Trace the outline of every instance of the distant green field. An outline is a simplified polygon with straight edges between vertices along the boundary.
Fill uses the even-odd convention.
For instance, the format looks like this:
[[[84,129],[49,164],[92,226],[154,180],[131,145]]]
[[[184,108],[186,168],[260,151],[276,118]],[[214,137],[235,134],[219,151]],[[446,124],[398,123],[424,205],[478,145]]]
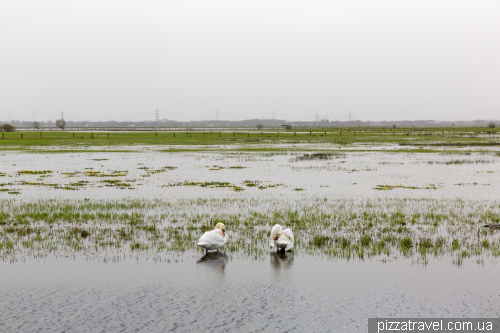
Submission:
[[[398,144],[402,146],[412,145],[447,146],[475,146],[480,147],[500,145],[499,129],[467,128],[461,128],[453,130],[447,129],[426,128],[418,129],[395,129],[358,128],[354,129],[309,129],[282,131],[274,130],[244,130],[206,131],[199,130],[193,131],[181,131],[105,132],[72,132],[68,131],[48,132],[19,131],[8,133],[0,133],[0,150],[40,150],[58,147],[62,150],[57,152],[71,152],[88,147],[101,147],[107,151],[123,151],[124,147],[137,145],[194,146],[242,145],[247,144],[255,145],[268,144],[260,148],[251,147],[251,150],[293,150],[292,148],[280,147],[280,144],[288,144],[321,143],[329,143],[337,145],[362,144]]]

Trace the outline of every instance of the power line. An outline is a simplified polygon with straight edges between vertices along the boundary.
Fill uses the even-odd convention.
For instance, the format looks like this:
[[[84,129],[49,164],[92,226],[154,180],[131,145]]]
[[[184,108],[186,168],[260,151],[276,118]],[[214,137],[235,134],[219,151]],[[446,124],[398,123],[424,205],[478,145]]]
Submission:
[[[61,114],[61,120],[64,120],[64,113],[62,109]]]
[[[215,114],[210,111],[193,110],[188,112],[176,111],[168,112],[170,120],[181,121],[195,121],[203,119],[210,120],[214,116],[220,122],[222,118],[226,119],[247,120],[250,115],[233,112],[225,112],[224,110],[216,109]],[[127,112],[121,113],[118,116],[106,114],[106,111],[92,115],[84,111],[77,111],[73,110],[70,114],[70,120],[76,121],[144,121],[144,114],[139,111],[135,111],[131,110]],[[354,121],[355,117],[355,113],[337,113],[333,112],[323,116],[318,112],[313,112],[313,122],[316,121],[319,125],[322,119],[329,120],[330,117],[335,121],[336,119],[340,121]],[[11,112],[6,109],[3,115],[6,123],[5,115],[8,116],[9,122],[18,120],[21,121],[34,121],[34,112],[30,115],[28,111],[23,114],[15,113],[13,117]],[[38,121],[54,121],[63,117],[65,119],[68,114],[63,111],[49,112],[44,114],[40,113],[36,116]],[[153,122],[157,119],[161,121],[159,107],[153,111],[153,119],[149,120]],[[272,109],[271,114],[272,118],[267,118],[264,114],[262,118],[277,120],[277,112]],[[296,121],[306,121],[297,118]],[[0,118],[2,118],[1,111]]]

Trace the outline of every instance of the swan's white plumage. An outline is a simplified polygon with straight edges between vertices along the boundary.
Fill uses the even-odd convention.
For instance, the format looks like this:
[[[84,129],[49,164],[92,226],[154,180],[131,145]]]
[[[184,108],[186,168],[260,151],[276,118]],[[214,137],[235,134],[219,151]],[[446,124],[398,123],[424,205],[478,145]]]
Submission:
[[[282,232],[283,229],[282,228],[279,224],[277,224],[272,227],[272,228],[270,236],[270,243],[271,247],[274,247],[275,245],[274,238],[278,237]]]
[[[216,250],[220,248],[225,245],[228,241],[228,234],[224,235],[224,234],[222,229],[226,229],[222,223],[219,223],[214,230],[206,232],[203,234],[197,243],[197,245],[207,250]]]
[[[285,251],[288,251],[294,247],[294,237],[291,229],[290,228],[286,228],[288,229],[283,230],[283,236],[284,236],[289,239],[287,241],[286,239],[286,244]],[[277,240],[280,241],[280,239]]]
[[[270,236],[270,241],[271,247],[276,246],[281,249],[285,249],[286,252],[293,248],[294,244],[294,238],[292,230],[290,228],[284,229],[278,224],[275,224],[272,228]]]

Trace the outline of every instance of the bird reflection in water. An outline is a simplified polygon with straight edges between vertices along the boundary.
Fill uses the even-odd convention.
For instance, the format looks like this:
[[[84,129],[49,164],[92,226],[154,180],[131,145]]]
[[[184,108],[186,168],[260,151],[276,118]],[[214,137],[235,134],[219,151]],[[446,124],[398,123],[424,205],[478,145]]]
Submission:
[[[277,271],[285,271],[291,268],[292,265],[294,260],[294,253],[292,252],[278,251],[274,252],[271,252],[270,258],[271,262],[271,266]]]
[[[197,264],[203,265],[203,267],[212,267],[210,268],[217,271],[220,273],[224,273],[226,264],[228,262],[228,258],[225,254],[218,252],[208,252],[201,258],[197,261]]]

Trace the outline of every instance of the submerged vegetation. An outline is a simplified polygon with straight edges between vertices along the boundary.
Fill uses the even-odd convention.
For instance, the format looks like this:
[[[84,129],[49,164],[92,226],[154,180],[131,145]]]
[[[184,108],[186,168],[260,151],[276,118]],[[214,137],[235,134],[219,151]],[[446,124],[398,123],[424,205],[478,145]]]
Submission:
[[[25,174],[42,175],[51,173],[54,171],[48,170],[22,170],[18,171],[18,174]]]
[[[421,131],[358,131],[299,132],[267,133],[176,133],[114,133],[108,138],[102,133],[92,134],[92,140],[86,140],[87,132],[72,139],[64,132],[38,139],[6,137],[0,144],[6,149],[26,151],[32,149],[47,152],[96,152],[95,146],[102,146],[112,153],[115,145],[130,148],[135,145],[138,153],[148,151],[150,155],[110,158],[103,154],[87,155],[62,166],[52,164],[52,170],[20,170],[37,164],[14,158],[3,164],[0,178],[0,261],[20,261],[28,258],[73,257],[96,258],[116,261],[131,257],[144,257],[162,261],[184,253],[197,253],[196,240],[218,222],[224,222],[230,239],[223,251],[232,256],[262,259],[270,252],[268,234],[275,223],[292,228],[295,238],[295,253],[339,260],[392,260],[404,258],[425,264],[437,260],[461,265],[467,262],[495,262],[500,253],[499,225],[500,219],[500,200],[451,199],[459,191],[481,190],[483,185],[493,192],[499,153],[493,140],[497,132],[490,134],[467,133],[459,136],[449,133],[427,135]],[[47,190],[85,191],[51,193],[52,200],[39,198]],[[189,200],[182,196],[183,190],[175,187],[195,187],[201,190],[187,189]],[[177,145],[153,151],[146,145]],[[111,199],[97,199],[102,193]],[[204,153],[186,153],[198,149]],[[73,149],[56,149],[64,145]],[[22,193],[29,186],[32,192]]]
[[[439,189],[433,184],[428,184],[428,186],[424,187],[411,186],[397,185],[378,185],[373,189],[380,190],[384,190],[403,189]]]
[[[228,182],[219,182],[215,181],[205,182],[197,182],[189,181],[168,184],[166,185],[161,185],[161,187],[189,186],[196,186],[208,188],[220,188],[218,187],[226,188],[230,188],[236,191],[243,191],[245,190],[241,185],[244,185],[247,187],[257,187],[260,189],[274,188],[280,186],[285,186],[283,183],[277,184],[268,183],[270,184],[264,184],[260,181],[252,181],[246,180],[240,185],[233,184]]]
[[[343,152],[336,152],[334,153],[314,153],[301,155],[291,159],[290,162],[308,161],[315,160],[329,160],[335,158],[343,158],[347,155]]]
[[[101,258],[107,260],[120,260],[125,257],[146,257],[161,261],[174,254],[197,251],[195,243],[203,232],[212,229],[217,222],[225,223],[230,240],[223,251],[233,256],[261,259],[269,252],[268,234],[275,223],[290,226],[295,234],[295,253],[349,260],[410,258],[424,264],[434,259],[461,265],[467,260],[479,263],[489,260],[495,261],[500,254],[500,241],[497,230],[482,225],[500,222],[500,201],[493,201],[486,206],[483,201],[432,199],[345,199],[331,200],[325,197],[312,197],[295,201],[264,198],[226,198],[181,199],[173,201],[139,199],[97,200],[40,199],[32,202],[20,202],[6,199],[0,200],[0,259],[6,261],[18,261],[26,258],[71,257]]]

